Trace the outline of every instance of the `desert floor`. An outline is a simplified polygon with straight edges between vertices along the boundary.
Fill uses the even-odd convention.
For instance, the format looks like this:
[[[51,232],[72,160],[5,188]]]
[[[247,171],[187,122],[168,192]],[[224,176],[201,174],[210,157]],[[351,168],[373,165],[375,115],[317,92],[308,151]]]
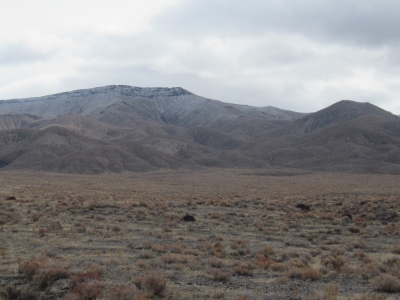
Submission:
[[[282,169],[247,170],[237,169],[226,170],[215,169],[194,172],[190,170],[98,175],[94,176],[29,172],[0,172],[0,299],[183,299],[400,299],[400,176],[326,173],[311,173]],[[181,219],[187,214],[194,216],[195,222],[186,222]],[[303,203],[303,209],[295,206]]]

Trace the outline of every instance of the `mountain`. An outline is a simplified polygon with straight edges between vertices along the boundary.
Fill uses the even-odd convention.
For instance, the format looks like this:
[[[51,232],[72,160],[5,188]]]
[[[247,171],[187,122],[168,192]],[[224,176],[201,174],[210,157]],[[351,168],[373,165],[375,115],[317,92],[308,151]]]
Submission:
[[[318,129],[356,119],[369,114],[382,116],[396,121],[398,117],[376,106],[369,103],[359,103],[354,101],[342,100],[326,108],[298,119],[290,123],[265,133],[266,138],[281,136],[291,134],[306,133],[310,133]]]
[[[195,126],[208,127],[228,132],[239,126],[243,126],[244,120],[258,121],[258,125],[264,130],[278,126],[274,122],[291,121],[305,115],[272,107],[257,108],[243,105],[229,104],[214,100],[207,99],[193,94],[181,88],[143,88],[127,86],[119,86],[115,85],[84,90],[79,90],[42,97],[17,100],[0,101],[0,110],[1,114],[17,113],[34,115],[43,118],[48,119],[70,114],[75,114],[91,118],[112,125],[131,127],[140,124],[141,120],[153,121],[187,128]]]
[[[400,119],[396,116],[369,103],[359,103],[351,101],[341,101],[324,109],[276,129],[269,131],[258,137],[260,142],[246,149],[260,159],[266,160],[272,165],[278,165],[306,169],[332,171],[370,172],[381,173],[396,173],[400,171]]]
[[[144,88],[115,85],[63,93],[43,97],[0,101],[0,169],[29,169],[72,173],[133,172],[154,170],[161,168],[190,168],[194,169],[214,167],[263,168],[272,165],[311,170],[381,173],[400,173],[400,118],[371,104],[344,100],[314,113],[304,114],[271,107],[255,107],[226,103],[197,96],[181,88]]]
[[[7,114],[4,114],[0,115],[0,129],[13,129],[25,127],[29,126],[29,124],[36,122],[40,117],[32,115],[21,113],[11,113]]]
[[[346,100],[342,100],[330,106],[315,113],[309,115],[294,123],[300,126],[304,132],[311,132],[318,128],[326,127],[332,124],[340,123],[356,119],[369,114],[382,116],[387,118],[398,119],[394,115],[376,106],[369,103],[360,103],[352,101]]]

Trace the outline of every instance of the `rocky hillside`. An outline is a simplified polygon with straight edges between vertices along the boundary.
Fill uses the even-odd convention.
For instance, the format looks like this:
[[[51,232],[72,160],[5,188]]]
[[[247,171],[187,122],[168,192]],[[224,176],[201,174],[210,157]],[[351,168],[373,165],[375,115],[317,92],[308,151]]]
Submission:
[[[60,172],[87,173],[134,171],[145,171],[163,168],[189,168],[224,167],[260,168],[276,165],[302,169],[355,172],[400,173],[400,121],[398,117],[371,104],[351,101],[341,101],[315,113],[305,114],[269,107],[255,107],[225,103],[197,96],[181,88],[144,88],[125,86],[108,86],[91,89],[74,91],[36,98],[0,101],[0,169],[31,169]]]

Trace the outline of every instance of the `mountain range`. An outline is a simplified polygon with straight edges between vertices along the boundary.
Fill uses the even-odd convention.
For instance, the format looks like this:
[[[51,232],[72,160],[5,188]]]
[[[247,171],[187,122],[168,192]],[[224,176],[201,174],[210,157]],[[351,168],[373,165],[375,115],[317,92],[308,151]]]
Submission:
[[[400,174],[400,118],[372,104],[343,100],[317,112],[307,114],[270,107],[256,107],[226,103],[197,96],[181,88],[144,88],[114,85],[110,86],[68,92],[35,98],[0,101],[0,170],[35,170],[90,174],[107,172],[146,171],[164,168],[172,169],[187,168],[193,169],[214,167],[229,168],[265,168],[272,166],[323,171]]]

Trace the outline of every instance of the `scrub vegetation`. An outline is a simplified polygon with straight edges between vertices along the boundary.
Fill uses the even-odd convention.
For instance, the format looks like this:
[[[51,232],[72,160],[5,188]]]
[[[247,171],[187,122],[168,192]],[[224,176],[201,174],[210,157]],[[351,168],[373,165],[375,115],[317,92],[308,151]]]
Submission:
[[[271,169],[262,170],[222,169],[198,171],[159,171],[137,174],[74,175],[32,172],[2,172],[0,194],[0,299],[111,299],[115,300],[148,299],[373,299],[398,299],[400,291],[400,202],[399,177],[395,175],[347,174],[315,172],[307,173],[284,169]],[[185,215],[192,215],[196,221],[182,221]]]

